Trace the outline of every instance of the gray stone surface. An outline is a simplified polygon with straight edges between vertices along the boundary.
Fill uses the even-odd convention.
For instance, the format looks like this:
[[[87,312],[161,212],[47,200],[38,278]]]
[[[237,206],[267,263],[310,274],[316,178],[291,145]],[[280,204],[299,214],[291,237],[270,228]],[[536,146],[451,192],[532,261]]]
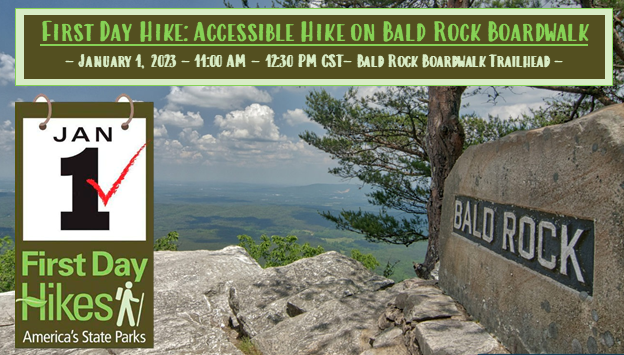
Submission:
[[[181,353],[230,354],[242,354],[229,340],[226,331],[229,317],[233,315],[229,308],[227,292],[233,282],[251,281],[263,271],[260,267],[241,247],[227,247],[221,250],[213,251],[161,252],[155,253],[154,326],[155,347],[154,352]],[[132,351],[134,353],[150,352],[150,350],[140,351]]]
[[[372,339],[373,349],[383,345],[397,346],[396,353],[405,349],[408,354],[465,354],[492,353],[505,354],[509,352],[494,338],[481,327],[471,320],[470,316],[465,313],[464,309],[433,284],[419,279],[410,279],[395,285],[392,289],[397,289],[398,293],[394,300],[390,303],[378,321],[379,329],[385,329],[383,333]],[[398,339],[402,340],[402,347],[398,343]],[[369,350],[366,354],[374,354]]]
[[[228,316],[232,314],[229,309],[226,291],[233,280],[243,280],[252,279],[261,273],[262,269],[241,247],[227,247],[221,250],[215,251],[155,252],[154,311],[154,335],[155,345],[154,349],[141,349],[61,350],[36,350],[30,349],[14,350],[14,327],[0,327],[0,354],[107,354],[162,354],[171,353],[232,354],[239,355],[243,354],[229,341],[226,328]],[[0,296],[0,310],[14,310],[13,296]]]
[[[373,344],[373,348],[377,348],[392,347],[403,344],[403,334],[402,329],[398,328],[393,328],[385,331],[374,338]]]
[[[232,342],[238,334],[233,328],[239,328],[242,332],[253,336],[253,341],[262,351],[264,355],[320,353],[356,354],[372,348],[370,339],[381,333],[377,321],[385,306],[399,292],[388,289],[395,282],[371,273],[358,262],[334,252],[299,261],[284,267],[263,269],[241,247],[229,247],[216,251],[155,252],[155,284],[154,289],[155,349],[107,349],[85,350],[66,349],[60,350],[14,349],[14,293],[0,294],[0,354],[190,354],[242,354]]]
[[[474,322],[469,321],[451,320],[436,320],[423,322],[416,325],[416,336],[423,355],[467,355],[497,353],[503,353],[506,351],[500,348],[500,344],[480,326]]]
[[[440,248],[441,261],[440,284],[445,291],[465,307],[467,311],[513,352],[550,353],[565,353],[575,350],[624,353],[624,306],[624,181],[624,106],[618,104],[565,124],[512,134],[499,140],[467,149],[457,162],[446,181],[442,217]],[[479,199],[595,221],[594,278],[593,295],[576,291],[500,256],[475,243],[453,233],[453,205],[456,194]],[[605,336],[606,332],[615,336],[613,343]]]
[[[0,293],[0,327],[9,326],[14,325],[15,321],[15,309],[13,306],[13,302],[15,295],[15,291]]]
[[[14,347],[14,292],[7,292],[5,293],[0,293],[0,354],[9,354],[13,351]]]
[[[405,347],[406,346],[400,346],[395,346],[380,348],[375,348],[369,349],[361,353],[360,355],[410,355],[410,354]]]
[[[263,269],[240,247],[229,247],[216,251],[156,252],[155,257],[155,307],[155,349],[14,349],[14,293],[0,294],[0,354],[91,354],[96,355],[137,354],[242,354],[234,345],[241,334],[250,336],[254,344],[264,355],[315,354],[334,354],[397,355],[420,354],[415,327],[419,324],[420,316],[406,321],[404,310],[417,314],[429,312],[427,317],[437,318],[459,313],[459,318],[464,319],[452,300],[431,282],[413,279],[394,285],[393,281],[372,273],[358,262],[338,253],[330,252],[282,267]],[[396,307],[397,300],[403,302],[404,311]],[[599,339],[609,339],[607,334]],[[457,335],[447,334],[450,339]]]
[[[262,274],[252,282],[237,283],[230,294],[230,304],[242,328],[242,332],[252,337],[258,348],[265,354],[305,354],[309,353],[338,354],[360,353],[370,347],[369,338],[380,332],[377,323],[378,317],[384,310],[387,303],[395,297],[398,291],[387,288],[393,285],[393,281],[372,273],[354,260],[336,252],[328,252],[313,258],[300,260],[284,267],[264,269]],[[307,311],[293,317],[288,314],[289,303]]]
[[[461,312],[457,308],[453,300],[448,296],[440,294],[424,294],[410,295],[406,301],[406,306],[404,310],[405,317],[408,322],[421,321],[443,318],[449,318],[453,316],[460,316]]]

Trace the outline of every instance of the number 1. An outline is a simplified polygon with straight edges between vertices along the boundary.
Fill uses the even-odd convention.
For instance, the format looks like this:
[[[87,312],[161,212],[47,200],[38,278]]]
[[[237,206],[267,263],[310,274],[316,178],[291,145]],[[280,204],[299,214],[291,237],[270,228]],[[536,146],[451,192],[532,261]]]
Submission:
[[[98,182],[98,148],[85,148],[82,152],[74,156],[65,158],[61,158],[61,176],[72,176],[72,211],[68,212],[61,212],[61,230],[109,230],[109,212],[98,212],[98,195],[96,190],[85,181],[90,178]]]

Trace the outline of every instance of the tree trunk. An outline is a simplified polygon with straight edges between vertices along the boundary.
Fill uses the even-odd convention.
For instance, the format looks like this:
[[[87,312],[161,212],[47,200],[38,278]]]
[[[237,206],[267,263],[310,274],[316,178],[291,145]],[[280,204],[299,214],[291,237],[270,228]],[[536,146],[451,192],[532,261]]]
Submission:
[[[441,219],[441,211],[445,180],[463,150],[465,135],[459,120],[459,112],[461,104],[461,95],[467,87],[429,87],[429,107],[427,131],[427,151],[430,161],[432,178],[430,197],[427,208],[429,231],[427,252],[423,264],[415,264],[414,268],[418,277],[428,279],[439,258],[439,234]],[[471,6],[471,0],[447,0],[446,8],[467,8]]]
[[[455,163],[462,153],[465,135],[459,120],[459,115],[462,94],[467,87],[429,87],[429,108],[427,128],[427,152],[430,160],[432,177],[430,198],[428,202],[427,210],[429,227],[428,247],[424,263],[419,265],[415,265],[415,271],[420,278],[428,278],[436,263],[439,259],[439,235],[441,220],[441,213],[444,190],[444,182]]]

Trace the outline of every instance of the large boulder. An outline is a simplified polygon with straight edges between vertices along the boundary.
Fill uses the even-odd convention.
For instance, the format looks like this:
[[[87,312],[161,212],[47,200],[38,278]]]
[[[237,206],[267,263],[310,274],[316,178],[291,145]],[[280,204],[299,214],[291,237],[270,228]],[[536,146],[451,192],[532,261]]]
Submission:
[[[618,104],[565,124],[512,134],[499,140],[468,148],[459,159],[446,180],[440,236],[440,285],[513,352],[529,353],[624,353],[624,198],[624,106]]]
[[[241,335],[249,336],[262,354],[356,354],[372,349],[371,342],[381,331],[377,325],[378,318],[389,301],[398,293],[390,287],[394,282],[370,272],[361,263],[335,252],[329,252],[312,258],[304,259],[283,267],[263,269],[241,247],[228,247],[215,251],[155,252],[154,319],[155,349],[54,349],[54,354],[162,354],[166,353],[243,354],[234,344]],[[50,349],[14,349],[14,292],[0,294],[0,354],[50,354]]]
[[[243,282],[257,278],[264,271],[241,247],[227,247],[221,250],[212,251],[156,252],[154,259],[154,339],[155,345],[153,349],[100,349],[84,350],[80,349],[54,350],[56,354],[139,354],[190,353],[243,355],[230,340],[227,330],[227,324],[230,314],[227,295],[229,286],[236,281]],[[49,354],[51,350],[45,349],[14,349],[14,326],[0,327],[0,354]],[[0,298],[0,310],[6,310],[10,316],[14,317],[14,294],[3,294]]]

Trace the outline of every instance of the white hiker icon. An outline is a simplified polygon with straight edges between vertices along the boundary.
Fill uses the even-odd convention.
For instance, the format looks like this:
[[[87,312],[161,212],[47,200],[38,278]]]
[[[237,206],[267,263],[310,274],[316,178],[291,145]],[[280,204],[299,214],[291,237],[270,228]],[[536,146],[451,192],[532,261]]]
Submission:
[[[132,306],[132,302],[136,303],[140,302],[140,305],[138,313],[138,318],[136,322],[136,326],[139,326],[142,309],[144,294],[141,295],[141,300],[133,297],[133,294],[131,289],[133,285],[129,280],[125,284],[126,289],[125,290],[121,287],[118,287],[115,299],[119,301],[121,300],[118,319],[117,320],[117,326],[122,326],[124,318],[127,314],[128,322],[131,327],[135,327],[135,321]]]

